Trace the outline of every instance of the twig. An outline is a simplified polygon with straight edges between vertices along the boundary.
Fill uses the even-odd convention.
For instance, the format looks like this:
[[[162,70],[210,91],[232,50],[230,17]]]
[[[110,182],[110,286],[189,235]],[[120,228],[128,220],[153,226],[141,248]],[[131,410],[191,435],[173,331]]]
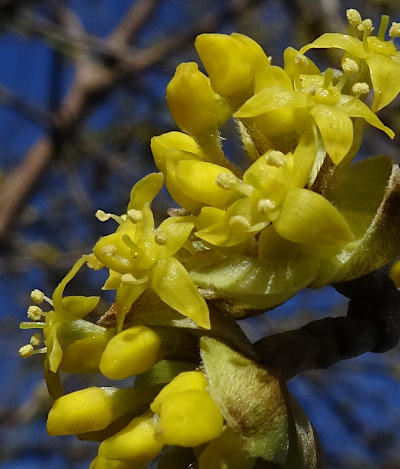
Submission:
[[[75,79],[57,114],[57,125],[50,136],[42,138],[30,149],[20,165],[8,176],[3,184],[0,196],[0,241],[4,242],[9,229],[23,203],[38,181],[59,147],[75,130],[82,120],[96,103],[108,92],[120,82],[163,60],[171,54],[183,48],[200,31],[205,31],[215,28],[219,21],[242,13],[251,5],[257,4],[261,0],[240,0],[219,11],[217,15],[208,15],[202,18],[195,26],[188,30],[171,36],[165,40],[154,45],[145,50],[132,54],[130,48],[130,53],[123,60],[118,60],[111,68],[103,63],[95,62],[89,57],[82,57],[78,60]],[[132,35],[136,34],[141,25],[136,21],[128,21],[123,19],[110,38],[119,36],[120,43],[124,40],[131,40]],[[130,15],[135,8],[135,3],[126,15]],[[105,47],[112,47],[109,39]],[[146,19],[148,15],[142,14],[142,21]],[[120,44],[123,51],[127,44]],[[124,32],[119,34],[120,28]]]
[[[339,292],[350,298],[347,317],[331,318],[326,318],[312,322],[299,329],[272,335],[264,338],[255,343],[255,348],[261,359],[263,364],[276,368],[283,379],[288,381],[301,372],[328,367],[340,361],[358,356],[367,352],[384,352],[394,347],[399,341],[400,329],[400,294],[389,277],[377,271],[358,279],[334,286]]]

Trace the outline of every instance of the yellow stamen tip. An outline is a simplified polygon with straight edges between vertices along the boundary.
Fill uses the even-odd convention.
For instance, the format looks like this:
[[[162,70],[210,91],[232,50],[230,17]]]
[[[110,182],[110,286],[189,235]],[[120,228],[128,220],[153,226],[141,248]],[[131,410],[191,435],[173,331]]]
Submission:
[[[352,93],[356,95],[366,94],[368,93],[370,89],[368,84],[364,82],[358,82],[354,84],[352,88]]]
[[[237,177],[232,174],[233,173],[220,173],[216,178],[215,183],[216,181],[217,186],[223,189],[228,191],[232,189],[235,185],[237,181]]]
[[[34,348],[35,347],[41,344],[42,340],[42,338],[40,334],[38,333],[36,333],[31,337],[30,342],[30,346],[31,344]]]
[[[395,38],[400,37],[400,23],[394,22],[393,22],[389,31],[389,36]]]
[[[31,300],[36,304],[40,304],[44,299],[44,293],[41,291],[37,289],[36,289],[31,292]]]
[[[132,209],[127,212],[127,215],[130,221],[131,221],[134,223],[140,222],[142,220],[143,216],[141,211],[140,210]]]
[[[31,305],[33,306],[29,306],[29,307],[27,311],[27,316],[30,320],[35,321],[39,321],[43,315],[43,311],[40,307]]]
[[[109,220],[112,214],[106,213],[102,210],[100,210],[100,209],[96,211],[95,215],[98,220],[104,222]]]
[[[346,16],[348,21],[351,26],[357,27],[362,21],[362,19],[360,13],[355,9],[348,9],[346,12]]]
[[[34,347],[30,344],[29,344],[22,346],[19,350],[19,355],[23,358],[27,358],[34,354]]]

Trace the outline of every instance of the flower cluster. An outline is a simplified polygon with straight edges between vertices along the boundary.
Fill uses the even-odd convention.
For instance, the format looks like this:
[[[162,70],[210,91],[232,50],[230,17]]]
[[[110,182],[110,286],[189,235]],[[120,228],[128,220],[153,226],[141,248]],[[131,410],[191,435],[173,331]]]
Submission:
[[[283,465],[290,456],[296,468],[298,444],[289,433],[291,410],[285,392],[274,373],[256,364],[258,356],[233,320],[273,308],[307,286],[315,287],[358,277],[391,261],[400,252],[399,168],[388,157],[379,156],[351,164],[358,151],[366,123],[393,138],[394,133],[375,114],[400,93],[400,55],[391,39],[385,38],[389,18],[383,16],[377,36],[372,35],[373,23],[352,9],[347,11],[350,34],[325,34],[299,51],[289,46],[284,52],[284,67],[275,66],[256,42],[242,34],[201,34],[194,43],[208,76],[194,62],[179,65],[167,88],[167,104],[180,130],[152,137],[151,148],[159,172],[148,175],[134,185],[125,214],[117,215],[98,210],[95,216],[102,221],[114,220],[117,230],[97,240],[92,253],[79,259],[49,298],[37,289],[31,293],[34,304],[28,310],[29,322],[22,323],[21,328],[42,328],[44,338],[37,334],[19,351],[23,357],[45,352],[45,374],[50,394],[55,400],[48,417],[48,432],[52,435],[76,434],[82,439],[100,441],[99,451],[90,468],[144,468],[157,456],[158,468],[187,467],[196,460],[199,468],[252,469],[260,459]],[[115,290],[115,301],[97,324],[83,318],[98,308],[99,297],[64,296],[65,287],[85,264],[91,269],[107,269],[108,276],[102,290]],[[64,394],[59,373],[98,373],[108,380],[136,379],[126,387],[94,387]],[[223,126],[231,118],[248,159],[246,164],[234,164],[223,151]],[[339,48],[345,51],[339,68],[322,70],[304,54],[314,48]],[[151,205],[164,184],[179,208],[169,209],[169,216],[156,227]],[[400,24],[393,23],[388,33],[391,38],[400,36]],[[46,313],[38,305],[45,300],[52,308]]]

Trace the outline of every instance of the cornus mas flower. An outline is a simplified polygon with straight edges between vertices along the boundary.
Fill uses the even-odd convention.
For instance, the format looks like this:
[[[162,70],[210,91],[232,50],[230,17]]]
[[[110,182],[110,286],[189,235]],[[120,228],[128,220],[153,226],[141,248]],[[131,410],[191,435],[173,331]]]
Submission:
[[[51,435],[77,434],[79,438],[99,442],[99,452],[89,469],[147,469],[155,457],[157,469],[184,467],[239,469],[254,469],[266,461],[278,467],[304,467],[309,453],[299,429],[310,425],[274,371],[260,365],[255,349],[234,321],[269,309],[287,300],[304,287],[317,287],[359,277],[393,260],[400,251],[400,169],[388,157],[378,156],[350,164],[358,150],[366,122],[393,138],[393,132],[374,114],[399,94],[398,54],[392,41],[384,40],[389,19],[383,17],[377,36],[372,36],[373,25],[355,10],[347,11],[352,35],[327,33],[299,51],[289,46],[284,53],[284,67],[275,66],[255,41],[241,34],[201,34],[194,43],[207,75],[193,62],[179,65],[165,92],[169,108],[181,131],[172,131],[152,138],[151,148],[159,173],[151,173],[133,186],[126,212],[120,216],[97,210],[99,221],[115,220],[118,228],[95,243],[92,254],[82,256],[56,288],[51,299],[38,290],[32,292],[27,322],[21,324],[22,329],[42,328],[44,337],[35,333],[19,353],[25,358],[35,353],[46,353],[44,370],[49,392],[55,401],[49,413],[47,428]],[[96,325],[82,318],[97,307],[100,297],[64,296],[64,289],[85,263],[94,270],[107,268],[109,275],[102,289],[115,291],[115,299]],[[249,162],[239,166],[230,161],[223,148],[223,125],[231,118]],[[97,373],[105,382],[103,387],[92,387],[64,394],[59,373]],[[341,69],[320,70],[304,53],[313,48],[343,48]],[[169,215],[156,227],[151,205],[164,183],[179,208],[169,209]],[[388,34],[393,38],[400,35],[400,26],[394,22]],[[109,380],[129,380],[124,389],[110,384]],[[371,88],[375,96],[372,109],[367,105]],[[45,300],[52,308],[46,313],[39,305]],[[396,263],[391,274],[396,281],[399,277]]]
[[[132,305],[147,288],[151,287],[164,302],[175,310],[192,319],[201,326],[206,328],[210,327],[208,309],[204,299],[198,292],[196,286],[183,266],[174,255],[183,245],[191,233],[194,224],[190,217],[171,217],[163,221],[157,229],[154,228],[154,220],[150,204],[161,188],[163,181],[162,173],[154,173],[145,177],[133,187],[126,214],[120,217],[113,217],[119,224],[116,232],[100,239],[94,247],[93,251],[97,259],[110,270],[110,280],[106,283],[105,288],[116,288],[117,328],[119,332],[122,328],[125,317]],[[107,214],[101,213],[100,218],[109,218]]]
[[[363,20],[357,10],[349,9],[346,13],[354,35],[335,33],[326,33],[301,49],[302,54],[313,48],[339,48],[346,52],[343,60],[344,70],[351,59],[353,62],[352,69],[359,78],[358,82],[366,81],[371,83],[374,91],[373,111],[378,111],[391,102],[400,92],[400,84],[398,78],[400,71],[400,54],[393,42],[393,38],[400,37],[400,23],[393,23],[389,30],[390,40],[386,40],[385,37],[389,22],[389,16],[382,16],[380,26],[376,35],[372,35],[374,28],[371,19]]]

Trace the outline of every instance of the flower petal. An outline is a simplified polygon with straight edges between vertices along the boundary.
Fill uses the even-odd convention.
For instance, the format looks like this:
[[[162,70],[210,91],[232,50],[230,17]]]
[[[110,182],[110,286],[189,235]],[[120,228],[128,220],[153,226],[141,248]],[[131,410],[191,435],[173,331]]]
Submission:
[[[146,203],[150,204],[156,196],[160,190],[162,186],[164,181],[164,177],[162,173],[151,173],[146,176],[137,182],[133,187],[130,194],[130,201],[128,205],[127,210],[135,209],[140,211]]]
[[[307,245],[319,246],[340,245],[352,241],[354,237],[348,224],[340,213],[329,201],[319,194],[309,190],[299,188],[290,190],[283,201],[278,219],[273,222],[273,225],[278,234],[287,239],[294,242]]]
[[[171,257],[158,261],[154,266],[152,278],[152,286],[155,291],[165,303],[180,313],[190,318],[203,328],[210,329],[210,323],[208,307],[204,299],[199,293],[195,284],[182,264],[176,259]]]
[[[162,246],[160,256],[165,255],[172,256],[179,250],[188,238],[194,226],[194,223],[191,217],[169,217],[160,224],[156,231],[156,240],[159,233],[165,238],[165,244]]]
[[[326,33],[317,38],[316,40],[300,49],[300,52],[303,54],[311,49],[318,48],[337,48],[345,50],[349,53],[359,58],[365,58],[366,56],[362,41],[352,36],[346,34],[334,33]]]
[[[370,74],[375,96],[372,108],[374,111],[378,111],[391,102],[400,92],[400,55],[398,54],[389,57],[381,54],[370,54],[366,60],[370,70]]]
[[[287,89],[279,86],[272,86],[262,90],[253,96],[243,104],[241,108],[234,114],[234,117],[239,118],[246,118],[255,117],[277,109],[281,109],[285,107],[294,108],[304,107],[310,104],[309,101],[308,96],[304,93],[293,91]]]
[[[93,310],[97,305],[100,299],[100,296],[93,296],[89,297],[83,296],[67,296],[62,299],[63,303],[63,309],[64,313],[70,314],[76,318],[82,318]]]
[[[117,290],[116,297],[117,319],[117,330],[119,333],[122,329],[126,314],[128,313],[132,305],[136,300],[147,288],[148,282],[144,283],[136,284],[121,283]]]
[[[321,104],[317,104],[310,111],[316,122],[321,134],[324,145],[333,162],[338,165],[350,149],[353,139],[353,125],[349,116],[342,110],[334,107]]]
[[[338,108],[342,110],[350,117],[360,117],[365,119],[368,123],[384,132],[392,139],[394,138],[394,134],[393,130],[383,124],[373,111],[371,111],[367,105],[357,98],[343,95],[337,105]],[[400,85],[399,90],[400,92]],[[399,71],[400,74],[400,68]]]

